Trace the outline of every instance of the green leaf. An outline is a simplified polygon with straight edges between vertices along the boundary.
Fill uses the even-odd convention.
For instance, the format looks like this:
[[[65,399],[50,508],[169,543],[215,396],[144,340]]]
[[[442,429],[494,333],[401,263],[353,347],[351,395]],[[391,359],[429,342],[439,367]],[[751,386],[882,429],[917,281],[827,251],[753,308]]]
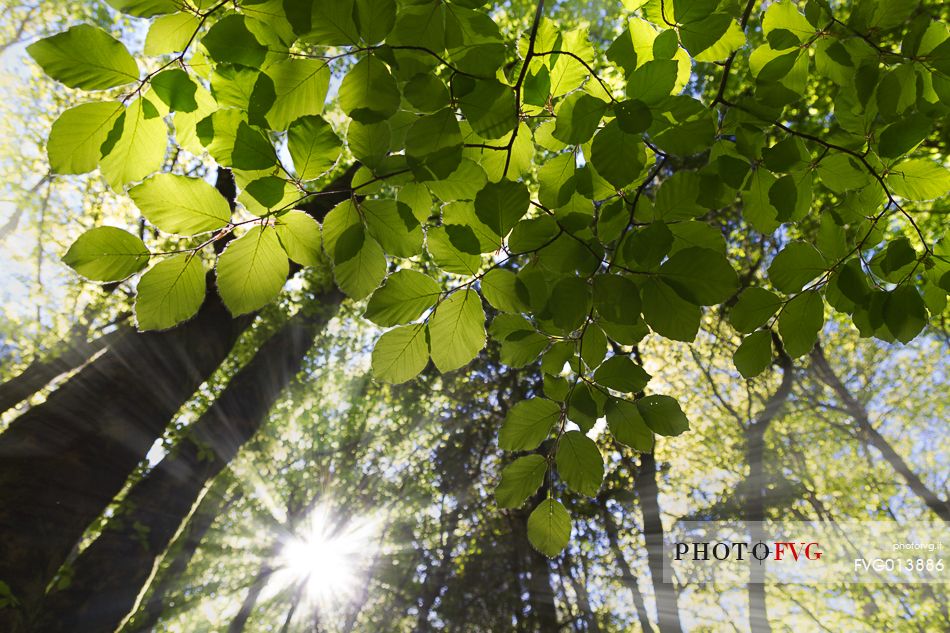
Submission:
[[[151,85],[154,92],[168,107],[170,111],[191,112],[197,110],[198,106],[196,99],[197,85],[191,79],[186,71],[179,69],[172,69],[163,71],[152,78]]]
[[[800,291],[809,282],[824,273],[828,267],[823,255],[813,246],[807,242],[793,242],[788,245],[776,256],[769,268],[769,278],[774,286],[783,292],[790,294]]]
[[[619,391],[629,393],[642,391],[652,377],[641,366],[635,363],[629,357],[615,355],[603,362],[593,375],[594,380],[601,385]]]
[[[47,150],[51,171],[60,174],[81,174],[94,170],[99,163],[100,149],[124,109],[119,102],[95,102],[78,105],[63,112],[53,124],[47,143]]]
[[[177,0],[107,0],[107,3],[114,8],[124,13],[138,17],[151,17],[155,15],[171,13],[181,8],[181,2]]]
[[[243,193],[238,199],[246,206],[248,210],[256,215],[262,215],[278,206],[285,198],[289,182],[277,176],[266,176],[247,183],[243,188]],[[253,201],[248,200],[248,195]]]
[[[244,235],[230,243],[223,253],[219,256],[217,266],[217,280],[218,292],[230,312],[235,316],[255,311],[263,307],[275,299],[283,286],[289,273],[289,265],[287,257],[280,244],[276,231],[270,227],[255,226]]]
[[[211,59],[217,62],[234,64],[256,68],[260,67],[265,60],[267,53],[267,47],[257,40],[254,34],[247,27],[245,16],[238,14],[231,14],[215,22],[201,40]]]
[[[482,188],[487,181],[487,177],[483,168],[477,163],[463,157],[457,168],[446,177],[439,180],[425,182],[428,189],[441,200],[446,202],[456,200],[473,200],[478,191]]]
[[[570,540],[571,530],[571,519],[569,514],[561,503],[553,499],[546,499],[540,503],[530,515],[527,524],[527,535],[532,546],[541,553],[549,558],[553,558],[565,548]]]
[[[371,362],[374,375],[379,379],[389,383],[398,384],[405,382],[417,376],[425,367],[429,359],[426,326],[422,324],[413,324],[394,328],[381,336],[374,348]]]
[[[306,116],[295,120],[288,128],[288,150],[293,161],[295,171],[301,180],[312,180],[318,178],[334,166],[340,155],[342,150],[341,142],[327,122],[321,116]]]
[[[435,304],[441,293],[440,285],[429,276],[416,271],[406,269],[397,271],[388,277],[384,285],[377,289],[369,300],[364,317],[381,326],[390,326],[407,323],[416,319]]]
[[[426,240],[426,246],[436,265],[444,271],[465,276],[471,276],[477,274],[481,261],[481,256],[463,252],[454,246],[445,227],[435,227],[428,230]]]
[[[495,490],[495,496],[498,506],[502,508],[518,508],[540,488],[547,470],[547,461],[542,455],[527,455],[519,458],[504,468],[501,473],[501,480]]]
[[[818,335],[824,323],[823,301],[820,294],[814,290],[801,293],[792,299],[785,307],[779,317],[779,331],[786,351],[793,359],[802,356],[811,351],[818,339]]]
[[[333,261],[334,277],[339,287],[351,298],[360,299],[368,295],[380,284],[386,273],[386,260],[384,252],[376,240],[366,235],[364,227],[358,223],[345,228],[336,241],[333,251]],[[328,233],[328,226],[325,222],[324,227],[325,246]]]
[[[641,171],[646,161],[644,145],[640,136],[635,134],[628,134],[622,130],[619,121],[615,120],[606,125],[594,136],[591,152],[591,162],[599,174],[612,185],[618,188],[622,188],[634,181]]]
[[[654,434],[647,425],[635,403],[612,399],[607,403],[606,417],[609,430],[616,440],[641,452],[650,452],[654,451],[655,441]]]
[[[578,277],[570,276],[561,279],[554,287],[548,300],[548,306],[551,312],[553,322],[558,327],[567,332],[577,329],[586,319],[589,313],[591,302],[591,288],[584,280]]]
[[[558,404],[550,400],[539,398],[518,401],[508,412],[498,437],[499,447],[505,450],[511,451],[534,450],[547,438],[554,426],[561,419],[561,409]]]
[[[559,441],[556,456],[556,461],[559,477],[574,491],[591,497],[596,496],[603,481],[604,469],[603,459],[600,452],[595,443],[580,431],[569,431],[562,435]]]
[[[913,285],[904,284],[889,292],[884,304],[884,321],[891,334],[898,340],[905,344],[910,342],[921,332],[928,322],[928,315],[926,307],[918,291]]]
[[[373,56],[367,56],[350,69],[340,85],[339,94],[340,107],[353,119],[365,123],[373,123],[387,119],[397,112],[401,97],[395,81],[386,65]]]
[[[137,326],[141,330],[160,330],[170,328],[190,318],[196,314],[204,300],[206,290],[205,270],[200,258],[194,254],[179,254],[157,263],[142,276],[137,286],[134,309]]]
[[[92,229],[84,233],[72,244],[63,257],[63,262],[85,278],[95,281],[109,282],[122,280],[145,267],[151,255],[143,242],[137,237],[121,229],[106,226]]]
[[[632,99],[615,104],[615,111],[616,118],[622,131],[628,134],[639,134],[647,130],[650,126],[652,122],[652,114],[648,106],[640,100]]]
[[[346,134],[348,147],[355,158],[365,165],[373,169],[377,169],[390,150],[392,137],[389,123],[385,121],[374,124],[363,124],[357,121],[351,121],[348,126]]]
[[[407,161],[418,181],[426,181],[446,178],[458,169],[462,163],[462,139],[461,132],[454,110],[448,108],[423,116],[415,120],[406,134],[405,151]]]
[[[886,184],[896,194],[909,200],[918,201],[927,201],[945,196],[950,190],[950,172],[944,167],[928,159],[912,159],[897,165],[885,178]]]
[[[271,129],[284,130],[294,121],[304,116],[322,114],[330,80],[330,68],[320,60],[302,59],[286,59],[268,67],[266,72],[274,83],[275,99],[266,117]]]
[[[312,5],[310,27],[306,33],[306,40],[323,46],[334,45],[343,46],[356,44],[359,40],[359,33],[355,21],[354,0],[315,0]]]
[[[601,364],[606,355],[608,343],[606,336],[601,328],[591,323],[585,329],[581,339],[580,352],[581,350],[581,358],[588,367],[593,368]]]
[[[725,13],[712,13],[702,19],[680,27],[679,32],[683,46],[694,58],[711,47],[725,35],[732,23],[732,17]]]
[[[662,336],[678,341],[691,342],[695,337],[698,330],[701,317],[701,309],[692,303],[683,300],[676,291],[662,280],[647,279],[641,288],[643,318],[652,329]]]
[[[448,106],[450,101],[450,94],[445,84],[439,77],[426,73],[418,73],[403,87],[403,94],[409,102],[417,111],[429,113],[440,110]],[[481,108],[476,105],[476,112],[478,116],[484,116]],[[468,98],[471,107],[471,101],[478,99],[473,95]],[[512,110],[508,112],[509,117],[513,116],[513,100],[512,102]]]
[[[390,33],[396,18],[396,4],[394,0],[356,0],[354,19],[362,40],[369,44],[374,44],[382,41]]]
[[[281,244],[290,259],[303,266],[318,266],[321,262],[321,233],[319,223],[307,213],[297,210],[291,210],[275,218],[275,228]]]
[[[27,52],[43,69],[47,75],[69,87],[87,90],[101,90],[130,83],[139,80],[139,67],[124,45],[101,29],[85,24],[73,26],[64,32],[42,39],[27,47]]]
[[[527,188],[523,183],[504,180],[496,183],[487,183],[478,193],[475,198],[475,212],[478,219],[490,228],[500,237],[507,235],[527,211],[531,199]]]
[[[188,236],[220,229],[227,225],[231,217],[231,211],[228,201],[211,185],[200,179],[164,173],[155,175],[129,190],[129,194],[145,218],[163,232]]]
[[[568,145],[578,145],[589,141],[598,127],[607,107],[606,102],[578,90],[564,98],[558,109],[555,128],[553,136]]]
[[[729,316],[730,321],[737,331],[744,333],[748,333],[764,325],[775,313],[781,305],[782,301],[778,296],[767,290],[756,287],[750,287],[743,291],[736,304],[731,310]]]
[[[568,414],[569,419],[578,425],[582,431],[586,433],[591,430],[602,413],[593,394],[598,392],[594,392],[585,382],[579,382],[574,385],[569,399]]]
[[[695,247],[680,250],[670,257],[659,269],[659,276],[685,300],[698,305],[715,305],[723,302],[732,296],[738,288],[738,276],[723,254],[710,249]]]
[[[919,113],[915,113],[888,126],[881,132],[878,145],[879,153],[882,157],[895,158],[904,154],[913,149],[930,134],[932,127],[932,118]]]
[[[362,201],[361,207],[368,232],[379,242],[386,252],[399,257],[411,257],[422,253],[423,236],[421,226],[409,207],[405,204],[392,200],[380,200],[375,199]]]
[[[432,360],[439,371],[443,373],[457,369],[469,363],[484,346],[486,341],[485,325],[485,317],[480,297],[476,291],[468,289],[453,294],[437,306],[429,324],[432,355]]]
[[[235,168],[249,170],[260,170],[272,168],[276,163],[277,159],[274,147],[261,130],[241,120],[237,128],[231,159],[232,164]]]
[[[676,436],[689,429],[689,422],[676,400],[670,396],[660,395],[651,395],[637,401],[637,408],[649,428],[657,434],[665,436]]]
[[[636,263],[645,268],[655,268],[670,251],[674,241],[674,237],[668,226],[663,222],[652,222],[648,227],[634,229],[629,233],[627,238],[623,243],[623,254],[626,261],[632,264]]]
[[[459,106],[475,133],[484,138],[497,139],[509,134],[514,128],[517,122],[514,95],[511,88],[495,80],[475,80],[465,77],[457,77],[453,83],[453,88],[458,99]]]
[[[140,97],[131,104],[117,120],[107,139],[102,146],[102,156],[100,163],[102,175],[114,190],[119,191],[128,183],[141,180],[160,169],[163,165],[168,141],[166,124],[161,117],[147,117],[149,109],[154,110],[154,106]],[[110,142],[114,138],[114,143]]]
[[[488,272],[481,280],[481,290],[484,297],[492,306],[501,311],[514,313],[525,312],[526,308],[518,296],[516,289],[516,275],[510,270],[496,268]]]
[[[153,20],[149,27],[144,44],[144,54],[154,56],[183,51],[187,47],[193,36],[202,25],[199,17],[190,13],[183,12],[164,15]]]
[[[609,275],[597,275],[594,279],[594,305],[601,318],[612,323],[623,324],[633,324],[640,319],[641,304],[639,290],[633,282],[626,278],[615,274]]]
[[[671,95],[677,78],[678,64],[676,60],[654,60],[649,61],[637,68],[630,77],[627,87],[627,94],[629,98],[639,100],[649,105],[656,105]]]
[[[816,248],[807,242],[792,242],[785,247],[774,259],[768,269],[769,279],[776,288],[786,293],[790,294],[800,291],[806,284],[823,274],[827,268],[827,264],[824,258]]]
[[[503,363],[510,367],[517,368],[526,366],[535,362],[540,354],[549,345],[549,339],[535,331],[531,323],[519,315],[499,314],[493,321],[490,330],[492,337],[501,344],[500,357]]]
[[[762,373],[769,365],[772,359],[772,348],[771,333],[766,330],[760,330],[752,333],[745,337],[733,355],[734,364],[744,378],[750,379]]]

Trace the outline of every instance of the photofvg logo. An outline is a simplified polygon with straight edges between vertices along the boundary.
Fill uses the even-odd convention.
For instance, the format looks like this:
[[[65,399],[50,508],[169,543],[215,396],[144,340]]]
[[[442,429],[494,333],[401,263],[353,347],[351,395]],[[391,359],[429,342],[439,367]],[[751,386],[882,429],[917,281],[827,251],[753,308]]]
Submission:
[[[679,522],[669,531],[664,564],[664,580],[682,583],[720,583],[740,585],[751,583],[947,583],[948,575],[943,557],[944,545],[950,535],[943,524],[930,523],[862,522],[837,523],[831,522]]]
[[[741,562],[750,558],[760,561],[771,560],[778,561],[821,560],[822,554],[819,542],[809,542],[775,541],[768,543],[761,541],[754,543],[747,542],[695,542],[691,543],[679,542],[675,543],[675,559],[680,561],[687,556],[692,556],[694,561],[707,561],[711,558],[720,562],[731,558]]]

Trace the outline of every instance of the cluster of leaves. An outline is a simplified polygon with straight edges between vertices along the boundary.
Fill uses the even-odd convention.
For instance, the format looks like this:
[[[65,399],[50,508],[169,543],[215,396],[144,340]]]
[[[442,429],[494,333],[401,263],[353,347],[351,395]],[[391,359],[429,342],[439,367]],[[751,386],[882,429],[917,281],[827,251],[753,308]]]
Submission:
[[[412,379],[431,361],[440,372],[452,371],[472,361],[491,335],[508,366],[542,365],[545,394],[513,406],[499,434],[501,448],[526,454],[506,468],[498,492],[500,506],[520,507],[555,469],[571,490],[593,496],[603,479],[603,457],[586,433],[604,415],[614,439],[640,450],[652,451],[655,435],[678,435],[690,426],[674,397],[644,394],[651,377],[636,360],[635,345],[650,333],[688,343],[698,334],[703,307],[729,303],[732,325],[746,335],[734,359],[743,376],[755,376],[772,362],[773,325],[791,357],[808,353],[824,323],[826,304],[850,316],[863,334],[908,342],[945,306],[950,283],[950,243],[929,238],[914,221],[921,203],[950,191],[950,171],[917,149],[950,104],[950,38],[945,25],[914,14],[916,3],[859,1],[846,17],[822,1],[772,3],[752,21],[753,6],[717,0],[623,1],[629,19],[609,46],[593,44],[584,29],[562,30],[545,16],[541,1],[528,33],[502,33],[482,0],[279,0],[251,1],[109,0],[115,8],[151,20],[143,51],[156,68],[145,75],[124,45],[101,30],[84,24],[33,44],[28,51],[50,76],[70,87],[108,95],[64,112],[50,132],[48,152],[55,173],[85,173],[98,167],[113,189],[127,193],[157,232],[184,238],[178,250],[152,253],[141,239],[117,228],[99,227],[80,236],[64,261],[92,281],[122,281],[160,258],[138,281],[135,311],[140,329],[166,329],[196,314],[205,295],[205,260],[215,257],[218,294],[234,314],[253,312],[275,299],[290,271],[290,263],[331,266],[338,286],[353,299],[369,298],[365,317],[388,329],[376,343],[372,360],[376,377],[396,384]],[[739,283],[715,212],[738,207],[747,226],[785,243],[767,270],[771,289]],[[237,211],[210,183],[160,171],[169,144],[232,170],[239,190]],[[554,556],[568,541],[571,519],[557,499],[547,499],[532,514],[528,532],[537,549]],[[357,160],[350,198],[317,220],[300,209],[339,161]],[[723,66],[717,81],[704,84],[693,73],[713,61]],[[792,123],[811,98],[827,112]],[[867,35],[885,33],[901,45],[898,53]],[[891,219],[912,229],[887,240]],[[340,79],[329,111],[324,112],[334,72]],[[211,245],[240,233],[218,256]],[[486,302],[494,315],[486,333]]]

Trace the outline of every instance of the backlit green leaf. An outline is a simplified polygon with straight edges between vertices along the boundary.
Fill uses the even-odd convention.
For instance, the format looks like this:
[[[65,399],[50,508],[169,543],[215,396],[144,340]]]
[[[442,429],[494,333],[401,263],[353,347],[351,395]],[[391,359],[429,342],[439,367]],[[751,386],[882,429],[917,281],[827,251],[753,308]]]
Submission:
[[[38,41],[27,47],[27,51],[49,76],[69,87],[90,90],[101,90],[130,83],[139,79],[139,66],[123,44],[101,29],[82,23],[66,31]]]
[[[231,313],[237,315],[255,311],[270,303],[275,298],[282,288],[289,272],[289,266],[287,256],[281,247],[276,231],[271,227],[256,226],[249,230],[245,235],[230,243],[218,259],[217,268],[217,285],[220,296]]]
[[[447,372],[462,367],[471,361],[484,346],[486,341],[485,318],[480,296],[473,290],[467,290],[456,292],[437,306],[429,324],[432,360],[441,373]]]
[[[200,179],[170,174],[158,174],[129,190],[130,196],[145,218],[159,229],[167,233],[189,235],[216,230],[225,226],[230,221],[231,211],[228,202],[213,186]]]
[[[603,481],[604,469],[603,459],[595,443],[580,431],[569,431],[559,438],[556,460],[558,474],[571,489],[578,493],[593,497],[597,494]]]
[[[495,490],[495,497],[499,507],[504,508],[518,508],[541,487],[547,468],[547,461],[542,455],[527,455],[519,458],[504,468],[501,474],[501,480]]]
[[[84,233],[72,244],[63,257],[63,262],[85,278],[96,281],[119,281],[126,278],[145,267],[150,257],[149,251],[139,238],[121,229],[106,226],[92,229]]]
[[[142,330],[160,330],[170,328],[190,318],[196,314],[204,300],[206,291],[205,270],[200,258],[192,254],[179,254],[159,262],[146,272],[139,281],[136,291],[136,299],[134,309],[137,326]]]

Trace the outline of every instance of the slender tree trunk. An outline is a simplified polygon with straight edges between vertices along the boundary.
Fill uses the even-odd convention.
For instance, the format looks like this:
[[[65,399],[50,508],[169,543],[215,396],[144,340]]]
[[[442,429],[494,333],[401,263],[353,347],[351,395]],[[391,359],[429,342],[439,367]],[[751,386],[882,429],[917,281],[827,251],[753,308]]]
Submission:
[[[455,534],[461,510],[457,508],[452,511],[445,531],[447,535],[444,547],[440,548],[441,557],[430,564],[428,572],[422,588],[416,628],[417,631],[427,631],[431,629],[429,618],[436,600],[442,593],[448,574],[448,570],[452,563],[452,552],[456,543],[456,538]]]
[[[559,629],[555,599],[555,590],[551,583],[549,560],[531,547],[526,547],[529,578],[528,585],[530,607],[538,624],[538,630],[545,633]]]
[[[180,581],[198,547],[215,519],[244,495],[240,490],[227,494],[226,485],[219,485],[220,478],[203,497],[198,507],[189,519],[181,535],[170,548],[170,563],[158,575],[156,581],[152,583],[148,597],[143,606],[127,626],[123,628],[123,633],[149,633],[165,611],[170,594]]]
[[[31,363],[18,375],[0,384],[0,413],[7,411],[39,391],[54,379],[81,366],[97,353],[111,345],[130,332],[129,327],[122,326],[91,341],[86,341],[84,336],[73,341],[64,352],[51,358],[35,361]]]
[[[820,346],[816,346],[811,356],[819,377],[832,389],[856,423],[860,440],[878,450],[895,471],[903,478],[913,493],[944,522],[950,523],[950,500],[944,500],[923,481],[894,449],[885,437],[871,425],[866,407],[854,397],[827,361]]]
[[[234,618],[229,624],[228,629],[228,633],[243,633],[247,623],[268,580],[275,570],[268,561],[277,553],[279,548],[276,545],[271,548],[271,552],[267,559],[259,569],[246,594],[238,611]]]
[[[677,590],[673,584],[664,582],[663,576],[664,546],[664,533],[658,501],[658,489],[656,477],[657,466],[653,453],[641,453],[640,458],[640,467],[635,472],[634,484],[643,516],[643,529],[651,577],[657,608],[657,621],[659,630],[663,633],[682,633],[679,611]]]
[[[577,599],[579,611],[583,614],[583,618],[587,625],[586,630],[595,633],[600,633],[600,627],[597,621],[596,614],[591,606],[589,593],[586,587],[586,573],[580,578],[575,572],[577,569],[576,563],[568,551],[564,551],[561,568],[567,576]]]
[[[253,314],[232,319],[218,296],[209,273],[207,297],[195,318],[169,331],[141,333],[124,337],[52,394],[45,402],[19,416],[0,436],[0,581],[7,583],[19,606],[0,610],[0,631],[18,631],[24,620],[33,617],[49,583],[88,526],[106,508],[176,412],[223,361],[239,335],[253,321]],[[302,208],[318,219],[350,194],[349,184],[355,165]],[[227,172],[219,169],[218,187],[229,201],[234,199],[233,180]]]
[[[305,579],[299,583],[293,595],[291,603],[281,629],[280,628],[281,633],[289,633],[291,623],[304,592],[308,579]]]
[[[619,541],[619,529],[608,508],[602,507],[601,512],[610,546],[617,564],[621,571],[621,580],[631,593],[640,625],[644,633],[653,633],[653,628],[648,616],[643,596],[640,590],[638,581],[625,557]]]
[[[763,409],[754,420],[750,421],[745,430],[746,439],[745,456],[749,469],[749,476],[745,483],[745,489],[743,513],[745,521],[755,524],[761,524],[765,519],[767,477],[765,473],[765,435],[771,423],[779,413],[790,395],[794,380],[794,370],[791,359],[784,351],[779,340],[775,340],[779,352],[778,363],[782,370],[782,377],[779,387],[768,398]],[[754,633],[768,633],[771,629],[768,617],[764,576],[764,568],[750,560],[750,580],[748,585],[750,630]],[[763,537],[758,525],[754,525],[751,538],[754,543]]]
[[[537,624],[537,630],[545,633],[559,630],[555,596],[556,590],[551,581],[551,571],[549,560],[530,545],[527,536],[527,520],[530,512],[524,508],[514,513],[514,523],[517,531],[513,536],[516,540],[516,550],[524,561],[527,574],[527,582],[529,614]],[[547,497],[548,485],[547,481],[533,497],[527,507],[532,508]]]
[[[762,424],[753,421],[746,429],[746,460],[749,466],[749,476],[746,483],[743,517],[749,523],[760,523],[764,521],[765,489],[765,479],[763,459],[764,447],[764,436],[768,423]],[[771,631],[768,617],[764,579],[764,568],[750,558],[749,563],[750,575],[748,585],[749,614],[750,630],[754,633],[759,633]],[[757,526],[752,526],[750,539],[754,543],[763,539],[762,530]]]
[[[193,426],[175,450],[129,491],[126,507],[131,510],[106,526],[101,534],[75,561],[72,583],[68,588],[50,595],[46,601],[38,632],[63,632],[81,630],[88,633],[112,633],[131,612],[155,565],[209,480],[216,476],[260,427],[276,398],[297,372],[316,335],[336,311],[342,295],[335,289],[322,296],[322,313],[313,317],[297,315],[262,346],[251,361],[235,376],[221,395]],[[135,524],[148,526],[144,541],[134,528]]]

